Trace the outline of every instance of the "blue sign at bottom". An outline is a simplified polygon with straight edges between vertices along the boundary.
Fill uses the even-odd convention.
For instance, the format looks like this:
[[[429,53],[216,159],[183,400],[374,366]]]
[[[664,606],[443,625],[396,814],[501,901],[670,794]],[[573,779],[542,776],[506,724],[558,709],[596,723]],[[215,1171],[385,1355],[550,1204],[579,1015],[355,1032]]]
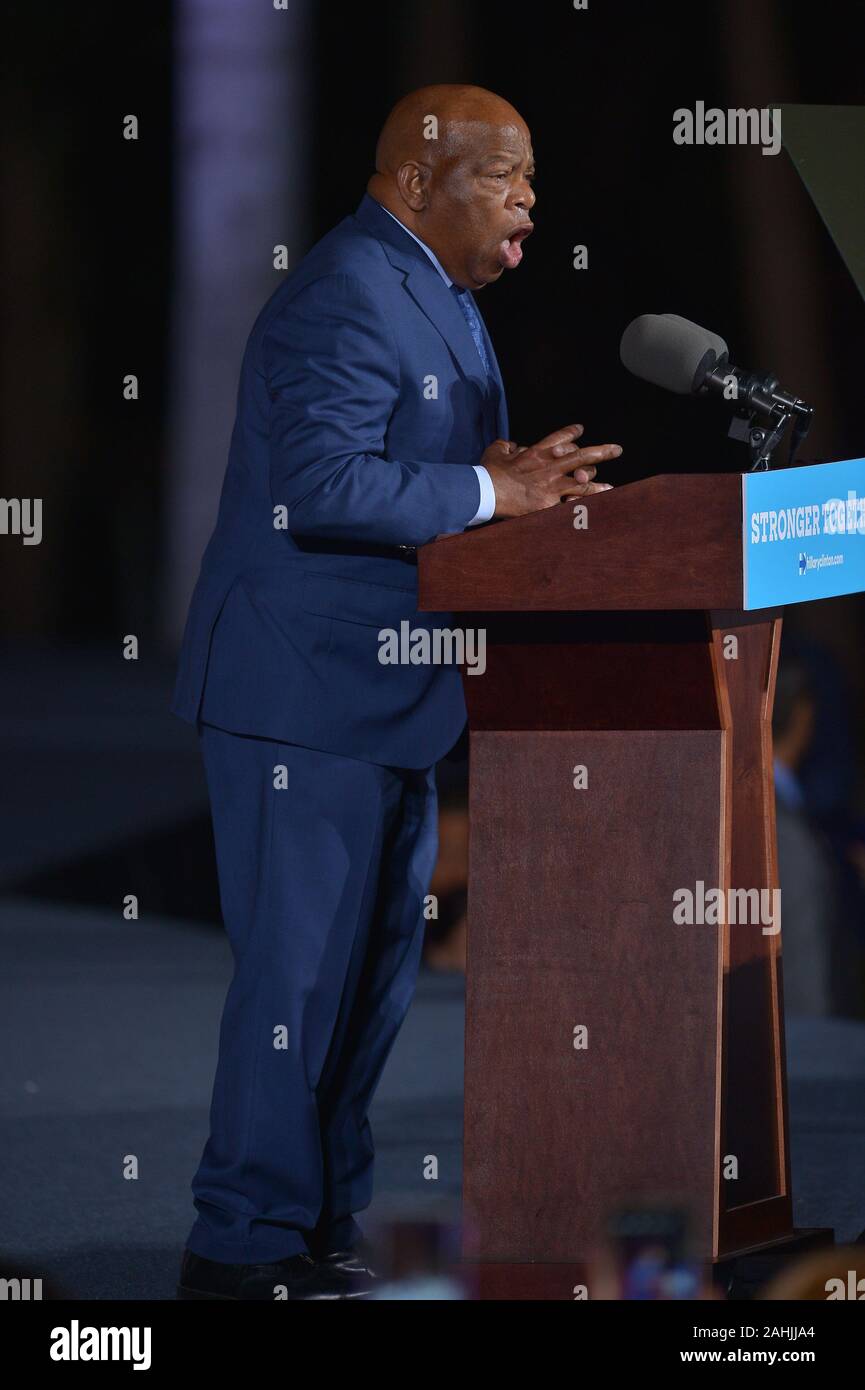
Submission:
[[[743,535],[744,609],[757,609],[832,597],[865,590],[865,460],[859,459],[743,475]]]

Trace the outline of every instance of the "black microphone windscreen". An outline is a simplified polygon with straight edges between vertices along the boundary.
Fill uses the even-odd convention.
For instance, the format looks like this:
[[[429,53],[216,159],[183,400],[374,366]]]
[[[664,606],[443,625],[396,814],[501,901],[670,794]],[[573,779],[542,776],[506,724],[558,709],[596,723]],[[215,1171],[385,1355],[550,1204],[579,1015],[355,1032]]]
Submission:
[[[688,320],[673,314],[642,316],[632,321],[623,333],[620,346],[620,358],[627,370],[642,379],[676,393],[688,394],[698,389],[707,372],[712,370],[718,360],[728,356],[727,344],[717,335]]]

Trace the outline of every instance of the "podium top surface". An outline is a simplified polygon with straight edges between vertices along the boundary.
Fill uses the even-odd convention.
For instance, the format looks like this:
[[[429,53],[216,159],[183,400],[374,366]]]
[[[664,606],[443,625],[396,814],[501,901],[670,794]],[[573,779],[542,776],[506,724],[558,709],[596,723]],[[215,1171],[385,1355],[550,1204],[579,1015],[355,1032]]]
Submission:
[[[429,611],[547,611],[763,609],[865,590],[865,460],[860,459],[752,474],[661,474],[516,519],[493,523],[427,544],[419,553],[420,608]]]

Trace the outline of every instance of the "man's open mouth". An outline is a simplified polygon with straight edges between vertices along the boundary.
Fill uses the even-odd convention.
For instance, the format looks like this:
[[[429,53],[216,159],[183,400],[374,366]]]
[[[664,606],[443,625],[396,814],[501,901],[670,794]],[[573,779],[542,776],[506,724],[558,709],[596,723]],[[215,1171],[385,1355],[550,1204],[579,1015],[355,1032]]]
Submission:
[[[501,241],[499,248],[499,259],[504,268],[515,269],[523,258],[522,243],[529,234],[533,231],[533,223],[527,222],[517,226],[506,240]]]

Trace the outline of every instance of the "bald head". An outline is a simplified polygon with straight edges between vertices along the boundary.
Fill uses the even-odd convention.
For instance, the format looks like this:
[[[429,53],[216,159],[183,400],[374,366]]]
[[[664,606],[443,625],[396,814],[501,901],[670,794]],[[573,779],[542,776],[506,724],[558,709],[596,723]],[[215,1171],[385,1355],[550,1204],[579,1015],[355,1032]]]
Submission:
[[[460,146],[473,139],[473,126],[522,128],[528,134],[525,123],[514,108],[504,99],[486,89],[469,85],[441,84],[418,89],[402,98],[391,111],[381,131],[376,148],[376,172],[392,178],[407,159],[435,163],[443,156],[454,154]]]
[[[445,84],[420,88],[401,99],[386,119],[376,146],[376,171],[369,181],[368,192],[436,253],[452,280],[475,290],[500,277],[505,268],[514,269],[522,258],[521,243],[531,229],[529,213],[535,199],[530,184],[534,169],[530,135],[524,120],[509,102],[486,89],[467,85]]]

